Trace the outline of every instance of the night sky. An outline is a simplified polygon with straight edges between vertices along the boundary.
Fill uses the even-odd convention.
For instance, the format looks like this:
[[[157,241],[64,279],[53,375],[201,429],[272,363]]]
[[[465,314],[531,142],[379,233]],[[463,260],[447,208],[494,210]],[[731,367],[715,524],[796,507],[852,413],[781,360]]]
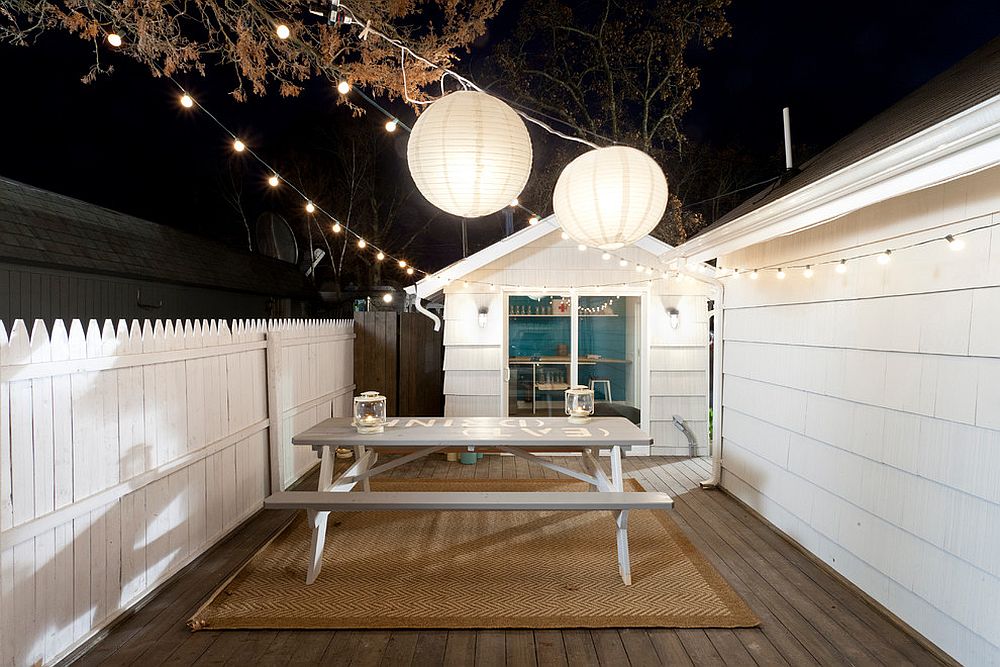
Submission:
[[[691,138],[721,146],[738,146],[781,169],[781,107],[791,106],[794,142],[811,154],[830,144],[1000,33],[1000,4],[995,0],[968,0],[952,2],[803,2],[799,0],[735,0],[729,12],[734,35],[710,52],[693,55],[702,69],[702,85],[685,126]],[[236,242],[245,233],[219,199],[218,177],[231,153],[230,142],[209,120],[179,108],[175,88],[126,58],[104,51],[116,71],[89,85],[79,81],[92,62],[91,46],[65,34],[50,34],[30,48],[0,47],[0,85],[5,92],[3,149],[0,153],[0,175],[156,221]],[[381,117],[352,118],[336,105],[336,93],[326,84],[312,85],[300,98],[282,99],[277,94],[240,104],[228,99],[234,81],[224,70],[211,70],[208,80],[192,76],[183,80],[193,94],[265,155],[277,153],[290,142],[308,141],[301,129],[321,126],[332,132],[342,123],[385,123]],[[444,220],[434,225],[413,250],[428,268],[438,268],[458,257],[457,222]],[[493,31],[503,30],[516,12],[516,0],[509,0]],[[473,245],[487,244],[500,225],[488,222]],[[476,57],[487,54],[495,34],[483,40]],[[406,136],[401,132],[396,140],[402,166]],[[261,176],[248,186],[266,189]],[[412,115],[402,109],[402,119],[412,123]]]

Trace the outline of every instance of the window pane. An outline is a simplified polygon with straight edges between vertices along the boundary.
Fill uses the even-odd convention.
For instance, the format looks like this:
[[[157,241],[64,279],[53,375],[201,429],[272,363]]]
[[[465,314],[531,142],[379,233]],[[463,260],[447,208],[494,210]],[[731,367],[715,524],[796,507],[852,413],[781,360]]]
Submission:
[[[570,382],[570,360],[571,336],[570,298],[561,296],[533,296],[513,295],[508,297],[508,363],[510,374],[508,394],[508,415],[560,416],[564,414],[564,392]]]
[[[640,420],[640,404],[641,386],[638,375],[641,313],[641,297],[581,296],[579,300],[579,384],[590,386],[595,391],[595,415],[623,416],[638,424]]]

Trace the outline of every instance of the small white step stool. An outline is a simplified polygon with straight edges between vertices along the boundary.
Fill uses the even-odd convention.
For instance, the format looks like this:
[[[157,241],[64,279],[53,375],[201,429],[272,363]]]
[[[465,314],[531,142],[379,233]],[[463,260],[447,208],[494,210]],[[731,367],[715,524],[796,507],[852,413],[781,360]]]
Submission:
[[[604,400],[609,403],[612,402],[611,387],[610,379],[597,379],[591,378],[589,381],[589,388],[594,392],[596,385],[603,385],[604,389]],[[597,400],[595,392],[595,402]]]

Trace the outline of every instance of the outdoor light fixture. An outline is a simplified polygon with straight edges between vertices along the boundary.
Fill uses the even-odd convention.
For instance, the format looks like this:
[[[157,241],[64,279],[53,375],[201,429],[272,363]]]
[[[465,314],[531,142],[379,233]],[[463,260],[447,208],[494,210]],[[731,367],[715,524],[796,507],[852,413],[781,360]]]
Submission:
[[[958,251],[964,248],[965,244],[964,240],[955,237],[949,234],[945,238],[945,239],[949,246],[949,249],[953,251]]]
[[[335,222],[332,227],[332,231],[335,233],[340,233],[342,229],[342,227],[340,223],[339,222]]]
[[[666,208],[668,192],[667,181],[660,166],[648,155],[634,148],[623,146],[610,146],[589,151],[574,159],[560,174],[553,193],[553,208],[560,225],[575,241],[605,250],[613,250],[634,243],[649,233],[660,222]]]
[[[357,240],[357,245],[359,249],[363,249],[367,246],[367,242],[362,238]]]
[[[122,44],[122,40],[121,36],[116,33],[109,33],[106,38],[109,45],[116,48],[120,47]]]
[[[667,312],[671,329],[677,329],[679,324],[679,311],[675,308],[668,308]]]
[[[811,265],[807,265],[804,270],[802,275],[806,278],[812,278],[814,274],[814,270],[813,270]]]
[[[338,85],[337,89],[340,94],[345,95],[350,91],[351,87],[349,83],[345,80],[341,80]]]
[[[276,187],[280,184],[279,178],[277,174],[274,174],[268,178],[268,184],[272,187]]]
[[[376,256],[377,261],[382,261],[385,259],[385,255],[383,251],[379,251]]]
[[[284,24],[280,24],[276,26],[276,33],[279,39],[284,40],[288,39],[290,35],[290,30],[288,26]]]
[[[479,309],[477,318],[479,327],[482,328],[486,328],[487,324],[488,307],[483,307]]]
[[[314,213],[316,209],[315,205],[310,201],[306,203],[305,209],[307,213]]]
[[[847,269],[847,259],[842,259],[837,265],[835,269],[836,272],[842,274],[846,273]]]
[[[523,189],[531,172],[532,156],[531,141],[524,123],[518,114],[504,102],[480,91],[462,90],[441,97],[425,108],[414,124],[407,147],[407,162],[416,186],[426,199],[442,210],[461,217],[474,218],[497,212],[514,203],[516,197]]]
[[[382,297],[382,301],[387,304],[391,303],[393,301],[393,297],[392,293],[385,293]]]
[[[247,146],[238,138],[233,141],[233,147],[236,152],[243,152]]]
[[[385,128],[387,132],[391,133],[395,132],[398,126],[398,121],[395,119],[391,119],[385,123]]]
[[[877,262],[883,265],[888,264],[891,260],[891,250],[886,250],[877,256]]]
[[[353,423],[359,434],[371,434],[384,432],[384,428],[387,421],[386,416],[386,398],[375,391],[366,391],[354,398],[354,416]]]
[[[180,102],[183,107],[188,108],[193,107],[194,102],[192,97],[186,93],[180,98]]]

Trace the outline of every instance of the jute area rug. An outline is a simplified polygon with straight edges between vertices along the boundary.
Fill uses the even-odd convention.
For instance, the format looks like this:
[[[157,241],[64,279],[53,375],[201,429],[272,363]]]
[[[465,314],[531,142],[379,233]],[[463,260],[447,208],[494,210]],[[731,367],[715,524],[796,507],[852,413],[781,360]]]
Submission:
[[[303,515],[265,546],[193,616],[189,624],[194,629],[293,629],[374,628],[751,627],[759,622],[750,609],[684,536],[665,511],[631,511],[629,533],[633,584],[625,587],[618,573],[613,515],[609,512],[414,512],[360,512],[330,513],[322,573],[312,586],[305,585],[310,533]],[[586,484],[572,480],[374,480],[373,491],[586,491]],[[627,480],[633,490],[643,490],[635,480]]]

